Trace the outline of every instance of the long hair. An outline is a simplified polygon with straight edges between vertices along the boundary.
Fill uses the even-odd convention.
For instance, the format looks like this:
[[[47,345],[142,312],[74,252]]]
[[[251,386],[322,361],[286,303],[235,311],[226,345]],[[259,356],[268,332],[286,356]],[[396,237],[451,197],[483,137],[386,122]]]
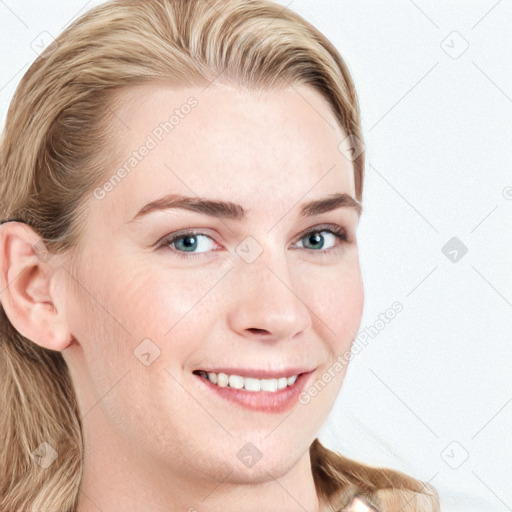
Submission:
[[[78,246],[84,224],[85,204],[95,187],[105,180],[105,170],[113,165],[109,151],[117,92],[155,80],[179,86],[206,85],[215,80],[243,87],[267,88],[308,84],[325,98],[340,125],[355,144],[362,144],[359,103],[348,68],[335,47],[313,26],[292,11],[268,0],[113,0],[88,11],[69,26],[28,69],[17,88],[9,108],[0,147],[1,219],[14,219],[29,225],[42,239],[46,248],[55,253]],[[83,445],[79,408],[68,369],[60,352],[42,348],[17,332],[1,307],[1,441],[0,508],[9,512],[46,510],[72,512],[76,508],[82,471]],[[439,499],[434,487],[394,470],[367,466],[328,449],[316,439],[309,448],[317,494],[338,511],[358,492],[382,511],[425,512],[439,510]],[[364,151],[357,151],[353,160],[356,196],[361,202],[364,176]],[[59,455],[44,471],[33,454],[45,449],[47,442]]]

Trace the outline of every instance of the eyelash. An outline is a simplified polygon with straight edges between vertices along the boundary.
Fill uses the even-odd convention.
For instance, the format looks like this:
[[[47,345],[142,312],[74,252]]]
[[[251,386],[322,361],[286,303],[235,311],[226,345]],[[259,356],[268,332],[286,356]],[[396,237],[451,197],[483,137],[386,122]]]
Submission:
[[[340,226],[329,224],[328,224],[315,227],[305,233],[298,239],[299,241],[315,233],[329,233],[334,235],[340,243],[336,246],[332,248],[320,250],[310,249],[308,250],[319,256],[326,256],[330,253],[339,249],[350,242],[350,240],[345,229]],[[199,235],[211,238],[209,235],[198,230],[191,229],[191,230],[177,234],[170,234],[165,237],[158,243],[158,247],[166,248],[178,240],[190,236],[195,236]],[[208,253],[205,252],[197,253],[189,253],[171,249],[174,252],[180,257],[186,259],[202,256]]]

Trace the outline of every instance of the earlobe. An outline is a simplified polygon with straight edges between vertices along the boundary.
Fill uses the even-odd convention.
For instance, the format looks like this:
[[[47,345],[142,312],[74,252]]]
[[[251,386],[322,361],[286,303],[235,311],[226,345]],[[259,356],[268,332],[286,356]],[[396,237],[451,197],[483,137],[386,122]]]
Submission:
[[[29,226],[20,222],[8,222],[0,226],[0,277],[1,303],[10,322],[18,332],[28,339],[45,348],[58,351],[64,350],[72,342],[65,313],[65,294],[66,272],[58,255],[53,255],[47,251],[41,237]]]

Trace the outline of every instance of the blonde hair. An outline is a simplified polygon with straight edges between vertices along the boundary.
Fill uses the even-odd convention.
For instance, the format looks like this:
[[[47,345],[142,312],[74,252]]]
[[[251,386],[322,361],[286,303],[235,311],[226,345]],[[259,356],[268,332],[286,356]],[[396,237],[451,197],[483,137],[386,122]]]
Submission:
[[[346,134],[362,144],[359,105],[349,70],[336,49],[321,33],[295,13],[267,0],[113,0],[88,11],[67,28],[33,64],[23,77],[10,104],[1,143],[1,218],[21,221],[32,227],[41,237],[48,250],[56,253],[79,245],[86,205],[93,189],[101,183],[109,166],[109,145],[117,93],[133,86],[157,80],[180,86],[206,85],[216,79],[243,87],[266,88],[307,83],[324,97]],[[2,392],[1,439],[1,509],[8,511],[73,511],[76,506],[81,478],[83,450],[80,414],[68,369],[60,352],[44,349],[18,333],[0,308]],[[357,493],[368,498],[381,512],[394,510],[432,512],[439,511],[438,494],[432,486],[394,470],[366,465],[327,449],[316,439],[309,448],[317,494],[336,511]],[[44,471],[31,454],[45,442],[57,451],[57,459]],[[364,174],[364,151],[353,160],[356,196],[361,202]]]

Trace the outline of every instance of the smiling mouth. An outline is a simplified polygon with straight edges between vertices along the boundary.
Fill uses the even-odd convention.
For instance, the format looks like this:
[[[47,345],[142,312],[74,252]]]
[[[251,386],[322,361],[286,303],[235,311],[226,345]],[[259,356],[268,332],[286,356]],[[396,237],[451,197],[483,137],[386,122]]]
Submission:
[[[226,388],[243,389],[247,391],[256,392],[262,391],[271,392],[275,392],[280,391],[294,384],[300,374],[289,376],[284,376],[276,378],[261,379],[252,377],[247,377],[240,375],[232,374],[209,372],[201,370],[196,370],[193,373],[205,379],[215,385],[222,388]]]

